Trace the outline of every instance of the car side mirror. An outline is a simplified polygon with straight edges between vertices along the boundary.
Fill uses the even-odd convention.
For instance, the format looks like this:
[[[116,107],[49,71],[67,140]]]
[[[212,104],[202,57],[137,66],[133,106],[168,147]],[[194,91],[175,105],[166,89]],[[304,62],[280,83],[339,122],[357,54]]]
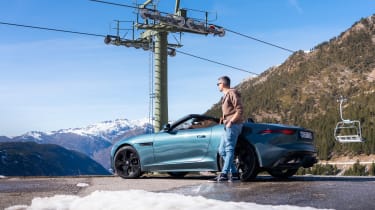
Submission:
[[[162,130],[165,131],[169,131],[171,127],[172,126],[168,123],[169,124],[164,125]]]

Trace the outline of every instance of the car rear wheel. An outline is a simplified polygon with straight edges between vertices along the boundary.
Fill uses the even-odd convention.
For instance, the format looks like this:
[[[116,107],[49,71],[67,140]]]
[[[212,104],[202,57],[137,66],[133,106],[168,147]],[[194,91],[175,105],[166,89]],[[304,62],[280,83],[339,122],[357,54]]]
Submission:
[[[134,148],[130,146],[124,146],[117,151],[114,159],[115,167],[115,171],[120,177],[125,178],[136,178],[140,177],[141,173],[140,159],[139,158],[138,154]]]
[[[182,178],[189,173],[187,172],[168,172],[169,175],[175,178]]]
[[[240,142],[236,149],[235,158],[237,168],[240,174],[240,177],[241,181],[249,181],[255,179],[258,173],[259,169],[257,158],[256,154],[254,150],[250,145],[243,143],[242,145]]]
[[[269,169],[268,172],[271,176],[278,178],[288,178],[296,174],[298,170],[298,169]]]
[[[259,171],[259,166],[258,162],[256,158],[256,154],[254,150],[251,146],[246,143],[244,143],[238,142],[236,148],[234,160],[233,160],[240,175],[241,182],[242,181],[249,181],[255,179]],[[223,167],[224,163],[223,157],[219,157],[219,166],[220,171]]]

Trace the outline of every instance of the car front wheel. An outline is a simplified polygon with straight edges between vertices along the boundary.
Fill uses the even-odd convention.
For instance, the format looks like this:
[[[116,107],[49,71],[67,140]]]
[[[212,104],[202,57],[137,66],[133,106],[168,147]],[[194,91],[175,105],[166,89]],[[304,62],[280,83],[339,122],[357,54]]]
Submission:
[[[133,147],[129,146],[124,146],[117,151],[114,159],[115,167],[115,171],[120,177],[129,179],[130,178],[137,178],[141,176],[141,171],[140,160],[137,152]]]

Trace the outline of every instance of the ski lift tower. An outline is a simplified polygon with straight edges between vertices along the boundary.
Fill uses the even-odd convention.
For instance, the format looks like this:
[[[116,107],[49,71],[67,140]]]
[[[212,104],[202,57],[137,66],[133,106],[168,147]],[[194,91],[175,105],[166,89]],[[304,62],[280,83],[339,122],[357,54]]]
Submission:
[[[173,56],[176,54],[176,48],[183,46],[179,44],[168,44],[168,33],[192,33],[204,35],[212,34],[221,37],[225,35],[224,28],[208,23],[208,12],[205,12],[205,19],[198,19],[187,17],[187,9],[180,9],[180,0],[176,0],[176,2],[174,14],[169,14],[159,11],[155,8],[147,8],[153,4],[153,0],[147,0],[144,4],[140,5],[138,9],[140,17],[144,20],[142,23],[137,20],[135,27],[139,30],[144,30],[141,34],[139,39],[134,40],[124,40],[117,36],[112,36],[108,35],[105,39],[105,44],[124,45],[128,47],[142,48],[145,50],[154,50],[154,94],[155,98],[154,105],[154,129],[156,133],[161,130],[162,126],[168,123],[168,65],[168,55]]]

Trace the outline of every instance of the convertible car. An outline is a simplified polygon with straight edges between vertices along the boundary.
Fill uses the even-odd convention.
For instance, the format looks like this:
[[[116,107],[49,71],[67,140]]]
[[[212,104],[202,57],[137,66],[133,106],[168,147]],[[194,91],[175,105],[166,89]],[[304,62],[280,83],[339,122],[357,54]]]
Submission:
[[[218,148],[225,125],[219,124],[219,119],[213,117],[194,114],[190,114],[171,124],[167,124],[160,132],[149,134],[145,134],[130,138],[120,140],[114,145],[111,151],[111,160],[112,168],[116,174],[123,178],[137,178],[146,172],[165,172],[174,177],[182,177],[191,172],[198,172],[205,171],[216,172],[221,170],[223,162],[218,153]],[[248,181],[254,179],[260,171],[266,171],[272,176],[280,178],[287,178],[293,176],[297,171],[299,167],[311,167],[317,162],[316,151],[313,142],[313,132],[300,127],[277,124],[255,123],[250,120],[244,124],[242,132],[238,139],[235,151],[235,162],[240,174],[241,181]]]

